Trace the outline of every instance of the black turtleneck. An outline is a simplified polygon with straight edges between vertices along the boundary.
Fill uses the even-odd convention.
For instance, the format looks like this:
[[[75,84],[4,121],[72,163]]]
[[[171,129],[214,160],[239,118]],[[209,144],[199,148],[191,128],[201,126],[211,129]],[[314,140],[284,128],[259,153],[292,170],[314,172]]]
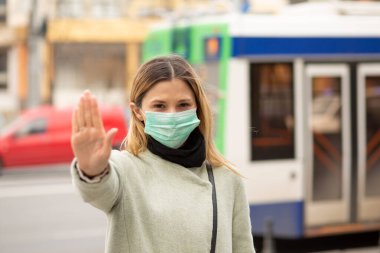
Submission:
[[[176,149],[171,148],[164,145],[157,141],[152,137],[148,135],[148,143],[147,148],[154,154],[159,156],[164,159],[174,163],[176,163],[185,167],[188,168],[201,166],[205,160],[206,156],[205,142],[203,136],[197,126],[189,136],[185,143],[180,147]]]

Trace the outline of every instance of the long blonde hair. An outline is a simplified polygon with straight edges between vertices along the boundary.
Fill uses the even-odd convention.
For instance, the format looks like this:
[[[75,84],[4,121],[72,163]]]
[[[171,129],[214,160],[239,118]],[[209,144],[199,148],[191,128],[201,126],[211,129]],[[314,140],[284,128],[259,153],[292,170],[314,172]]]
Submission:
[[[205,140],[206,154],[206,158],[213,167],[225,166],[234,172],[238,174],[234,169],[230,162],[225,159],[217,150],[213,142],[212,133],[212,115],[208,101],[201,83],[200,79],[191,66],[187,61],[180,57],[175,55],[156,57],[140,66],[133,81],[130,93],[130,102],[134,103],[141,108],[143,98],[147,92],[156,84],[162,81],[167,81],[175,79],[182,80],[190,86],[195,96],[197,107],[197,115],[200,120],[199,128]],[[144,131],[144,124],[137,117],[132,110],[128,133],[126,138],[123,143],[123,148],[136,156],[141,152],[145,151],[147,147],[147,137]]]

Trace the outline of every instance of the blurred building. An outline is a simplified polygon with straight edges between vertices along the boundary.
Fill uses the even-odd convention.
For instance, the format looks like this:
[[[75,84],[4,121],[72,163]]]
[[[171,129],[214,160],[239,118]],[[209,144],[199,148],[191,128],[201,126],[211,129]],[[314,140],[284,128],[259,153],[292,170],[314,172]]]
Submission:
[[[0,109],[0,124],[5,121],[6,118],[11,117],[12,113],[18,109],[20,103],[25,100],[26,96],[27,69],[26,66],[26,50],[27,46],[26,41],[27,36],[25,26],[23,26],[17,16],[12,14],[13,9],[12,8],[11,1],[1,0],[0,3]],[[22,8],[21,5],[17,7]]]
[[[73,105],[84,89],[91,89],[103,103],[114,104],[127,104],[128,91],[131,80],[141,62],[141,46],[151,25],[164,19],[176,22],[183,18],[236,11],[250,13],[277,13],[290,6],[299,6],[299,12],[304,12],[300,3],[307,2],[319,3],[327,1],[279,0],[52,0],[0,0],[0,115],[9,115],[23,108],[48,103],[60,106]],[[341,12],[363,11],[353,5],[349,8],[341,8]],[[356,2],[354,1],[335,1],[339,3]],[[323,8],[317,10],[323,13]]]
[[[174,19],[189,13],[198,13],[206,9],[213,2],[225,2],[229,3],[232,1],[217,1],[195,0],[189,1],[176,0],[54,0],[47,22],[46,44],[44,56],[44,74],[41,93],[42,101],[61,106],[74,104],[83,90],[90,89],[102,103],[127,105],[129,85],[142,60],[141,53],[141,47],[151,25],[164,19]],[[224,4],[217,4],[213,6],[219,8]]]
[[[98,97],[101,102],[109,104],[126,104],[129,83],[141,62],[140,57],[140,47],[147,33],[149,25],[158,19],[151,16],[139,18],[131,12],[131,8],[136,8],[133,1],[115,0],[55,0],[47,23],[46,46],[46,61],[45,76],[42,87],[42,100],[60,106],[75,104],[79,96],[85,89],[89,89]]]

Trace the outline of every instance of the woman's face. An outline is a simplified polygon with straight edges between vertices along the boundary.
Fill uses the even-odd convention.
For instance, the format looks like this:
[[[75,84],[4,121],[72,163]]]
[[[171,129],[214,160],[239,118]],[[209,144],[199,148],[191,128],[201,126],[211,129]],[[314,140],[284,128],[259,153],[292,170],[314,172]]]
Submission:
[[[183,81],[179,79],[175,79],[167,81],[163,81],[156,84],[146,93],[142,100],[141,109],[136,106],[134,102],[130,104],[131,110],[135,113],[139,120],[145,121],[145,116],[143,112],[147,111],[158,112],[171,113],[185,111],[191,109],[196,108],[196,102],[194,94],[188,84]]]

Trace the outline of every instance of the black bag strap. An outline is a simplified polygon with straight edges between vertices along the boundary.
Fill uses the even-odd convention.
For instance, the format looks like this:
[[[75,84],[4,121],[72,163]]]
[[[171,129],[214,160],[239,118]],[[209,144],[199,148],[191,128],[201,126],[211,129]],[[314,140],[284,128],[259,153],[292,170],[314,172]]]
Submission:
[[[211,247],[210,253],[215,253],[216,248],[217,228],[217,220],[218,222],[217,215],[217,207],[216,190],[213,173],[212,166],[207,162],[206,164],[208,176],[209,180],[212,185],[212,193],[213,213],[213,226],[212,230]]]

